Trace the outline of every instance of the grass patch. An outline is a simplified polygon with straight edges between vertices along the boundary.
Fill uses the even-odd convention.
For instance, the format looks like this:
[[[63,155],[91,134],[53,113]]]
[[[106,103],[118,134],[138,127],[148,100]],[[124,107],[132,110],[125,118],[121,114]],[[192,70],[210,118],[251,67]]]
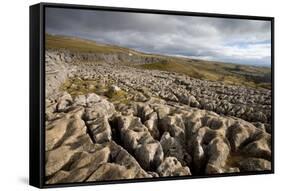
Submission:
[[[116,46],[109,45],[97,43],[94,41],[87,40],[71,37],[62,36],[56,35],[45,34],[46,42],[46,48],[49,49],[65,49],[70,50],[76,52],[97,53],[128,53],[129,49]]]
[[[270,68],[262,67],[257,67],[240,65],[228,63],[224,63],[212,62],[200,60],[184,59],[170,58],[162,61],[148,64],[144,64],[136,67],[143,69],[167,71],[179,73],[187,75],[191,77],[203,80],[216,81],[222,82],[229,85],[246,86],[246,87],[271,89],[271,82],[270,75],[271,77],[271,72]]]
[[[89,93],[93,93],[102,94],[103,91],[106,91],[106,87],[100,85],[102,84],[98,82],[93,80],[83,80],[79,78],[72,78],[67,80],[61,85],[60,89],[61,91],[65,91],[69,93],[70,95],[74,97],[80,95],[84,95]]]
[[[128,103],[129,99],[128,100],[128,96],[126,92],[122,90],[115,92],[113,92],[109,90],[109,92],[108,90],[105,94],[106,98],[107,96],[111,102],[126,103]]]
[[[101,81],[91,80],[84,80],[80,78],[70,78],[63,83],[60,88],[61,91],[65,91],[69,93],[72,97],[75,97],[79,95],[83,95],[91,93],[95,93],[101,96],[103,96],[107,97],[109,101],[116,103],[129,103],[130,99],[130,97],[128,93],[122,90],[114,92],[109,90],[112,84],[112,83],[105,84]]]

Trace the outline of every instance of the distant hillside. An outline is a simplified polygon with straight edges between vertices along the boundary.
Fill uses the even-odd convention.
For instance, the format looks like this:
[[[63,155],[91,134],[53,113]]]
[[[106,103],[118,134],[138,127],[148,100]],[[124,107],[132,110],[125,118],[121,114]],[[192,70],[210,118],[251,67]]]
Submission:
[[[227,84],[238,85],[242,85],[255,88],[262,88],[271,89],[271,68],[265,67],[260,67],[245,65],[241,65],[235,64],[201,60],[176,57],[144,53],[131,49],[123,47],[112,45],[98,43],[94,41],[71,37],[62,36],[46,34],[46,49],[63,49],[78,53],[85,53],[89,54],[93,53],[98,54],[114,55],[121,59],[118,62],[134,67],[151,70],[160,70],[185,74],[191,77],[201,79],[213,81],[220,81]]]
[[[136,55],[149,56],[153,55],[149,54],[144,53],[131,49],[114,45],[113,45],[98,43],[92,40],[88,40],[74,37],[55,35],[45,34],[46,40],[46,48],[49,49],[65,49],[76,52],[91,53],[112,53],[110,54],[118,53],[122,53]]]

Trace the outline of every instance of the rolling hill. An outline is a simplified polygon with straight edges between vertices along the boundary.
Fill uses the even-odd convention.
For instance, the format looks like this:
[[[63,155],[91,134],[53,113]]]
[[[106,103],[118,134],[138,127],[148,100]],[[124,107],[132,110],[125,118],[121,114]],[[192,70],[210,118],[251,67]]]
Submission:
[[[159,70],[180,73],[185,74],[191,77],[211,81],[220,81],[226,84],[241,86],[239,85],[255,88],[262,88],[271,89],[271,68],[267,67],[261,67],[246,65],[219,62],[185,58],[153,54],[149,54],[127,48],[114,45],[104,44],[98,43],[94,41],[73,37],[46,34],[46,49],[61,49],[70,51],[79,54],[101,54],[110,56],[114,55],[119,63],[133,67],[150,70]],[[115,58],[114,62],[116,62]]]

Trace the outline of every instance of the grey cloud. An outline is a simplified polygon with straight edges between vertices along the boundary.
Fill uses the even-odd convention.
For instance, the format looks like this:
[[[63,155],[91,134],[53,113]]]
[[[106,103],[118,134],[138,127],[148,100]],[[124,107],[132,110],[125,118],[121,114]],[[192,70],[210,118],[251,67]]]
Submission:
[[[204,58],[205,57],[220,61],[236,62],[245,64],[270,65],[270,46],[248,46],[263,43],[270,44],[270,22],[265,21],[199,17],[166,15],[103,11],[82,10],[74,9],[67,9],[47,8],[46,15],[46,31],[49,33],[74,36],[95,40],[99,42],[114,44],[148,52],[174,55],[191,56]],[[257,59],[258,55],[255,55],[255,47],[257,54],[262,53],[263,57]]]

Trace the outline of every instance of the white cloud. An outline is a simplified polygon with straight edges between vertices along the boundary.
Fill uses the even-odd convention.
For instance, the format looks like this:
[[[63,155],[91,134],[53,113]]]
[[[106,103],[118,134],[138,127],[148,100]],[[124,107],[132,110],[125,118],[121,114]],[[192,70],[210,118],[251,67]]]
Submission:
[[[253,44],[249,45],[245,46],[247,47],[229,46],[223,47],[222,46],[221,51],[224,51],[224,55],[230,57],[235,57],[249,59],[262,59],[267,57],[270,56],[270,48],[271,48],[269,44]]]

